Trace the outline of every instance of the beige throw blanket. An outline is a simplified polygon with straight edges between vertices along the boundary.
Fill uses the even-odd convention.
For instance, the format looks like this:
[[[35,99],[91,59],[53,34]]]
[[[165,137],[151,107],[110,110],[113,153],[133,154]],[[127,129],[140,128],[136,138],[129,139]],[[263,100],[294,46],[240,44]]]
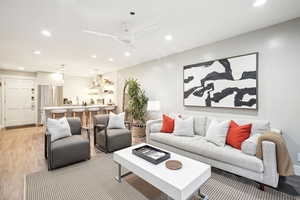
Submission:
[[[276,147],[277,167],[278,172],[280,176],[289,176],[294,175],[294,172],[293,163],[291,159],[283,137],[279,134],[271,132],[268,132],[259,137],[258,140],[257,146],[256,157],[263,159],[262,144],[263,141],[270,141],[275,143]]]

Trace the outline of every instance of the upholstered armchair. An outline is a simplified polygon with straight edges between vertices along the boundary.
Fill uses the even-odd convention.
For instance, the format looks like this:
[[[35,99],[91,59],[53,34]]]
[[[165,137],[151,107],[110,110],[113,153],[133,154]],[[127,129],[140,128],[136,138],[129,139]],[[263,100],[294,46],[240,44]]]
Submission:
[[[45,138],[45,157],[48,161],[48,170],[54,169],[60,167],[80,161],[86,160],[90,159],[90,137],[89,130],[81,127],[81,122],[79,118],[67,118],[71,130],[72,136],[67,137],[56,140],[51,143],[51,135],[46,129]],[[87,138],[82,135],[83,130],[87,130]]]
[[[107,153],[111,152],[131,146],[132,142],[131,133],[127,128],[121,129],[111,129],[107,128],[109,120],[109,115],[105,115],[101,114],[103,115],[98,115],[94,116],[94,143],[96,148]]]

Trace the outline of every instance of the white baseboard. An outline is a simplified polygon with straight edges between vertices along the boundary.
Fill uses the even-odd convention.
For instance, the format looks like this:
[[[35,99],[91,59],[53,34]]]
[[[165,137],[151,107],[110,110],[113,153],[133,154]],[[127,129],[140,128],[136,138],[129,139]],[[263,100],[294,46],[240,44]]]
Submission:
[[[294,165],[294,169],[295,175],[300,176],[300,166],[298,165]]]

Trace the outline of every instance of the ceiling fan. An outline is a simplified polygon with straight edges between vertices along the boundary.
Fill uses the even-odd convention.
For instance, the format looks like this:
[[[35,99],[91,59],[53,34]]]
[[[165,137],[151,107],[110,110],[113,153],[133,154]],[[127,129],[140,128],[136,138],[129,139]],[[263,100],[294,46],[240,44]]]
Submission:
[[[139,36],[143,36],[145,34],[158,29],[159,28],[157,24],[152,24],[134,29],[132,29],[132,30],[128,28],[128,23],[124,22],[122,24],[122,32],[119,36],[118,34],[114,34],[99,32],[92,30],[83,30],[83,32],[101,37],[104,37],[109,38],[115,41],[120,43],[120,44],[128,46],[132,48],[136,48],[134,44],[136,40]]]

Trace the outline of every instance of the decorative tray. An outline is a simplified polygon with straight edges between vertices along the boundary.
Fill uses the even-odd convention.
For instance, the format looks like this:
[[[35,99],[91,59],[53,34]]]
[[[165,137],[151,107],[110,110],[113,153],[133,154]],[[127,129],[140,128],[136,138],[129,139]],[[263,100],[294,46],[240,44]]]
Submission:
[[[133,154],[150,162],[154,164],[158,164],[170,158],[170,153],[164,151],[154,147],[148,145],[144,145],[144,146],[133,149],[132,152]]]

